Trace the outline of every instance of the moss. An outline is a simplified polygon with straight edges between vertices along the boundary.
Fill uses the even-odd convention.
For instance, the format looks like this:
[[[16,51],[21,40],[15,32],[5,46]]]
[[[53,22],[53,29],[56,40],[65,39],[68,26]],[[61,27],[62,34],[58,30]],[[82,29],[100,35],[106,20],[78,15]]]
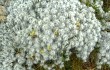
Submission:
[[[97,6],[93,5],[91,5],[94,10],[95,8],[95,15],[98,20],[103,20],[104,19],[101,15],[100,11]]]
[[[98,58],[97,55],[98,57],[99,49],[101,48],[98,48],[99,47],[99,43],[97,43],[96,46],[97,48],[95,48],[94,49],[90,54],[88,58],[87,62],[83,62],[83,60],[82,59],[77,57],[75,53],[72,54],[70,58],[71,60],[70,65],[68,66],[72,66],[72,69],[69,70],[95,70],[97,65],[96,66],[96,62]],[[68,70],[68,69],[67,68],[67,70]]]
[[[103,64],[101,70],[110,70],[110,68],[108,64]]]
[[[73,68],[69,70],[83,70],[82,63],[83,65],[83,60],[82,59],[77,57],[75,53],[73,53],[70,58],[72,63],[69,63],[73,65],[71,65],[72,67]]]
[[[97,57],[99,52],[99,48],[95,48],[90,54],[88,60],[88,61],[94,63],[92,64],[96,65],[96,60],[97,62],[98,57]]]
[[[104,32],[110,32],[110,29],[103,29],[105,30],[101,30]]]
[[[110,11],[110,0],[103,0],[103,10],[106,12]]]
[[[64,66],[65,66],[63,70],[72,70],[72,65],[71,60],[69,61],[64,62]]]
[[[90,54],[88,58],[88,62],[90,63],[90,68],[92,69],[96,69],[96,65],[97,67],[96,62],[98,59],[99,48],[97,47],[98,48],[94,48],[94,49]]]
[[[33,64],[32,67],[33,68],[36,70],[46,70],[41,66],[39,65],[41,64]]]
[[[69,61],[65,61],[64,64],[64,68],[60,69],[61,68],[57,65],[55,66],[55,70],[100,70],[96,68],[97,64],[96,66],[97,56],[99,52],[99,49],[101,48],[96,47],[98,48],[94,48],[94,49],[90,54],[88,58],[87,62],[83,62],[83,60],[82,59],[77,57],[75,53],[74,53],[70,56],[70,60]],[[46,70],[44,68],[37,64],[34,64],[33,66],[35,70]],[[105,64],[103,64],[101,70],[110,70],[110,69],[109,65]],[[52,63],[53,65],[53,61],[49,61],[45,63],[50,66]]]

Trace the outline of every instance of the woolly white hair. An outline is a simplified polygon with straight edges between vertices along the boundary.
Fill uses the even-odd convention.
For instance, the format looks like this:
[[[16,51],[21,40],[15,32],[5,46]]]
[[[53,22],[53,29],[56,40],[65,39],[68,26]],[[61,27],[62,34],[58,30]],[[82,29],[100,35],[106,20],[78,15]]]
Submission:
[[[1,29],[0,36],[0,49],[1,47],[0,61],[2,70],[6,70],[8,68],[7,67],[11,63],[12,65],[14,61],[15,64],[14,67],[12,66],[14,70],[25,70],[25,69],[22,65],[22,64],[26,64],[27,66],[27,70],[33,70],[32,65],[40,63],[40,65],[45,67],[46,68],[51,69],[55,66],[53,65],[58,65],[62,68],[64,65],[64,61],[68,61],[70,56],[71,52],[74,52],[73,48],[74,48],[78,51],[77,56],[82,58],[85,62],[90,53],[94,48],[96,43],[101,36],[100,33],[101,29],[101,25],[99,21],[96,18],[94,13],[94,9],[91,7],[85,7],[87,6],[81,3],[77,0],[51,0],[13,0],[12,2],[11,0],[9,7],[7,8],[9,13],[9,15],[7,17],[7,22],[4,24],[0,24],[0,31]],[[53,62],[52,66],[49,67],[45,65],[46,60],[47,61],[51,61]],[[11,58],[9,59],[5,57],[6,56],[4,52],[5,52],[13,57],[9,56],[7,57]],[[9,53],[8,49],[9,50],[11,51]],[[4,50],[7,48],[8,50]],[[13,59],[12,61],[11,59],[12,57]],[[6,61],[7,59],[8,61],[8,62]],[[4,66],[6,64],[7,66]]]

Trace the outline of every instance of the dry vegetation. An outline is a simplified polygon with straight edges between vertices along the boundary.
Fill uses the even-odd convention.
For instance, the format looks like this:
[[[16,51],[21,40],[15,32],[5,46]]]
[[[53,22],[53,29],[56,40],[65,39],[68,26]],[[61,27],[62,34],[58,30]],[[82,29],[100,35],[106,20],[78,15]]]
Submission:
[[[80,58],[77,57],[75,53],[73,53],[70,57],[70,61],[66,62],[65,63],[65,67],[61,69],[57,66],[56,65],[55,70],[100,70],[95,67],[98,65],[96,65],[98,50],[99,52],[99,48],[95,48],[90,54],[89,58],[88,58],[87,62],[83,62]],[[36,70],[46,70],[42,68],[44,67],[39,66],[41,65],[36,64],[32,66],[34,67],[33,68]],[[109,65],[105,64],[103,64],[101,70],[110,70],[110,69]]]
[[[2,22],[6,20],[6,10],[4,6],[0,5],[0,22]]]

